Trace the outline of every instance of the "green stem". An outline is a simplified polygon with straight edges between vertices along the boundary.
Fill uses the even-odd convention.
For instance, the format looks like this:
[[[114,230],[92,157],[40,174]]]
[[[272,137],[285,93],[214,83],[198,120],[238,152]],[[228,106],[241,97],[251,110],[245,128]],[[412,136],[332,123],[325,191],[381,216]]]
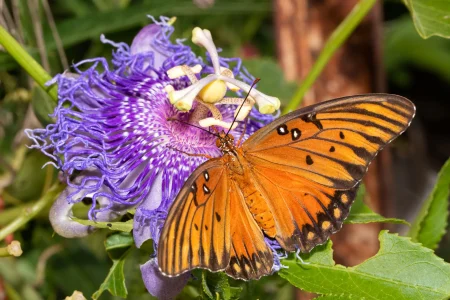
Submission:
[[[56,103],[57,99],[57,88],[56,84],[49,86],[44,85],[52,78],[43,68],[39,63],[34,60],[32,56],[28,54],[24,48],[10,35],[4,27],[0,26],[0,43],[6,50],[27,72],[31,76],[51,97]]]
[[[4,210],[0,212],[0,227],[2,227],[15,219],[22,214],[23,211],[27,209],[32,206],[29,204],[21,204],[23,205],[19,205],[13,206]]]
[[[0,229],[0,241],[4,239],[7,235],[14,232],[21,227],[27,223],[32,219],[42,210],[53,201],[54,201],[57,195],[64,189],[64,185],[59,184],[55,184],[48,190],[46,194],[33,204],[23,210],[22,214],[10,223],[4,227]]]
[[[312,68],[295,93],[289,104],[284,108],[283,113],[284,114],[296,109],[301,103],[304,96],[313,84],[337,49],[341,46],[371,9],[377,1],[375,0],[362,0],[358,3],[357,3],[350,13],[345,19],[334,31],[328,39],[324,47]]]

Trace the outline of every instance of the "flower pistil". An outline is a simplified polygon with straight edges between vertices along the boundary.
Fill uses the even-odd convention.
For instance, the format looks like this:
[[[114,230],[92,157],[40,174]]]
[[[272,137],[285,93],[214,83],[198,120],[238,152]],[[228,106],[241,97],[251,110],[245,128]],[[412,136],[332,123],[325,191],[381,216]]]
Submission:
[[[237,121],[242,121],[247,117],[255,103],[258,105],[259,112],[263,114],[271,114],[280,108],[280,102],[278,98],[266,95],[254,88],[252,90],[250,85],[234,78],[233,73],[230,69],[220,66],[220,63],[217,49],[212,39],[210,31],[197,27],[192,30],[192,42],[205,48],[209,55],[214,71],[214,73],[200,79],[196,78],[203,68],[199,64],[192,67],[186,65],[176,66],[167,71],[169,78],[173,79],[185,76],[191,81],[191,85],[178,91],[171,85],[167,85],[165,88],[171,103],[180,111],[188,111],[192,109],[194,101],[200,104],[194,109],[201,111],[192,113],[197,119],[193,120],[191,119],[191,123],[196,121],[203,127],[207,127],[215,125],[220,127],[229,128],[231,124],[223,121],[220,112],[214,105],[229,104],[237,104],[235,115]],[[225,97],[228,90],[235,92],[241,90],[248,94],[247,100],[239,97]],[[212,113],[212,117],[207,117],[208,112]],[[240,104],[244,104],[240,110],[239,109]]]

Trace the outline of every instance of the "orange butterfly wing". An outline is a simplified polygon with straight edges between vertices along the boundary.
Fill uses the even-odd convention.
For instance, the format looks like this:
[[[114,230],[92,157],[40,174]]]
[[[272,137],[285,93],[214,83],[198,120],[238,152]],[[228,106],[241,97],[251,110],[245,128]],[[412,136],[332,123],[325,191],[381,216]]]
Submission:
[[[242,194],[235,182],[229,179],[223,159],[211,159],[203,164],[189,177],[170,209],[165,225],[161,234],[158,248],[158,263],[162,272],[169,276],[176,276],[195,268],[205,268],[211,271],[217,271],[224,270],[234,278],[249,279],[255,279],[270,273],[273,263],[273,254],[265,242],[263,234],[249,212]]]
[[[158,248],[158,264],[162,272],[169,276],[176,276],[194,268],[207,268],[213,271],[223,270],[229,265],[231,248],[230,225],[230,219],[229,182],[222,159],[211,159],[203,164],[193,172],[184,185],[171,207],[160,237]]]
[[[247,173],[239,182],[231,175],[224,157],[207,161],[190,176],[172,205],[160,238],[158,256],[158,262],[162,272],[169,276],[175,276],[194,268],[204,268],[214,271],[225,270],[231,277],[245,279],[256,279],[271,272],[273,261],[272,252],[264,240],[262,229],[255,220],[257,212],[263,208],[265,221],[261,223],[269,237],[276,238],[282,247],[289,251],[299,248],[303,251],[308,251],[318,244],[325,242],[329,235],[338,230],[347,216],[358,185],[366,171],[367,167],[378,151],[404,131],[412,120],[415,109],[410,101],[398,96],[380,94],[344,98],[326,102],[290,113],[261,129],[247,140],[241,149],[236,149],[238,157],[246,166]],[[256,206],[250,207],[243,195],[243,189],[253,190],[245,180],[256,188]],[[260,198],[267,205],[261,206]],[[268,213],[274,218],[266,218]]]
[[[370,162],[380,150],[408,127],[414,115],[415,107],[408,99],[393,95],[376,94],[348,97],[322,103],[292,112],[256,132],[242,145],[245,157],[251,166],[251,175],[257,187],[261,192],[270,209],[273,216],[276,233],[274,237],[284,249],[291,251],[299,248],[303,251],[309,251],[316,245],[324,242],[330,234],[338,230],[349,212],[349,208],[354,198],[357,186],[365,173]]]
[[[262,232],[255,221],[246,205],[244,198],[237,184],[233,181],[230,193],[230,214],[233,218],[231,227],[232,241],[232,246],[230,264],[226,271],[231,276],[238,279],[259,279],[261,276],[270,274],[272,269],[273,261],[273,253],[267,245]]]

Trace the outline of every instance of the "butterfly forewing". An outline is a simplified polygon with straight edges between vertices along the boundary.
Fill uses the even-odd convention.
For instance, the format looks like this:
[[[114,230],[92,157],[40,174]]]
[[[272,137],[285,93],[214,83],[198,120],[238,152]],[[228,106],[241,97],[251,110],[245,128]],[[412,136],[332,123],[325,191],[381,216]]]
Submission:
[[[163,229],[158,247],[158,263],[163,273],[170,276],[175,276],[194,268],[200,267],[216,271],[225,269],[229,265],[231,244],[230,229],[230,205],[228,189],[229,181],[222,159],[212,159],[201,165],[188,179],[175,200],[170,210]]]
[[[252,135],[243,145],[243,149],[246,154],[247,159],[258,161],[264,160],[274,168],[281,167],[285,170],[311,181],[337,189],[348,189],[356,185],[362,178],[366,171],[368,165],[378,152],[382,148],[405,130],[413,118],[415,110],[413,104],[403,97],[392,95],[376,94],[370,95],[349,97],[327,102],[295,111],[273,122]]]
[[[158,247],[158,261],[161,271],[168,276],[176,276],[194,268],[203,268],[213,271],[225,270],[229,275],[239,279],[256,279],[271,272],[273,261],[272,252],[265,242],[263,234],[246,206],[244,197],[234,181],[229,177],[223,159],[213,159],[200,166],[188,179],[171,207],[163,229]]]
[[[410,101],[399,96],[379,94],[349,97],[327,102],[295,111],[275,121],[252,135],[243,145],[244,155],[251,166],[250,171],[255,183],[269,205],[275,222],[276,235],[272,237],[277,239],[283,248],[290,251],[299,248],[303,251],[309,251],[316,245],[324,242],[330,235],[341,227],[342,222],[347,216],[358,185],[366,171],[369,164],[378,151],[400,134],[408,127],[414,115],[415,109]]]

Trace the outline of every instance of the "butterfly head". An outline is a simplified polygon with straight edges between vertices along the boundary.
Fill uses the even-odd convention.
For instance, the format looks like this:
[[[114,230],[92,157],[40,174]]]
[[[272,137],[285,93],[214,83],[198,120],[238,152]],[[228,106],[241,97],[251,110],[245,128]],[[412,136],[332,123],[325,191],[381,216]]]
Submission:
[[[232,152],[234,152],[235,148],[236,148],[234,142],[234,136],[230,134],[228,134],[223,131],[218,134],[218,138],[216,141],[216,145],[224,154]]]

